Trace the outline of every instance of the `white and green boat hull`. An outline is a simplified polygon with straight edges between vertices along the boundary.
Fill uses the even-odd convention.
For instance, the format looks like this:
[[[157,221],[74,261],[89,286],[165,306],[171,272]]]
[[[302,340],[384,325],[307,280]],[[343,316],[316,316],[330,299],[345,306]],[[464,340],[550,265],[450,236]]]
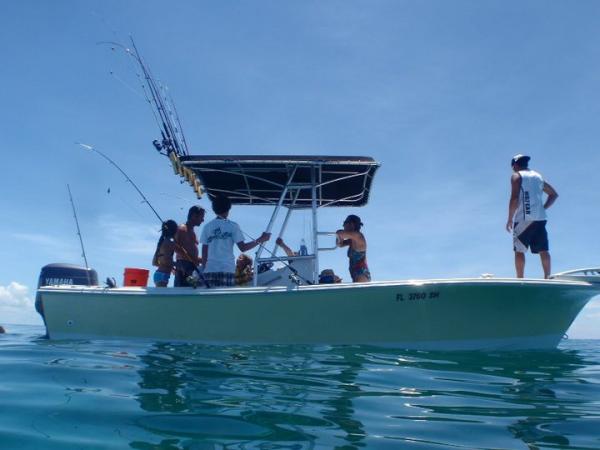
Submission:
[[[294,289],[274,287],[215,289],[168,288],[126,288],[106,289],[95,287],[65,286],[40,288],[48,333],[51,339],[143,339],[228,344],[363,344],[413,349],[512,349],[555,348],[586,303],[600,291],[595,283],[559,280],[462,279],[385,282],[353,284],[302,286]]]

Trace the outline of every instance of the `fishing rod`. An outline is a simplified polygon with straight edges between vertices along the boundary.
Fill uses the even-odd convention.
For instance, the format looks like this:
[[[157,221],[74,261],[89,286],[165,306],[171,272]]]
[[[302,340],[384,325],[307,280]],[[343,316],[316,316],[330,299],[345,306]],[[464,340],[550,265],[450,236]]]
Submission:
[[[161,227],[164,222],[163,220],[140,189],[120,166],[105,154],[91,145],[75,142],[75,144],[80,146],[85,149],[95,152],[101,156],[117,169],[134,188],[142,198],[144,203],[146,203],[161,223]],[[190,255],[182,246],[178,245],[179,249],[183,252],[185,256],[194,266],[194,271],[195,271],[208,289],[210,286],[198,268],[194,263]]]
[[[83,241],[81,233],[75,206],[69,184],[67,186],[70,202],[72,207],[73,215],[75,221],[77,232],[79,239],[82,252],[82,256],[84,260],[86,269],[90,267],[89,266],[87,259]]]
[[[88,150],[95,152],[105,159],[119,171],[125,177],[126,181],[130,183],[140,195],[145,203],[148,205],[154,214],[159,220],[162,224],[163,220],[157,212],[150,203],[146,197],[139,188],[127,174],[127,173],[118,166],[112,159],[102,152],[91,145],[85,144],[78,142],[74,143]]]
[[[75,206],[69,184],[67,186],[70,202],[72,207],[73,215],[75,221],[77,232],[79,239],[83,258],[85,263],[87,280],[89,286],[91,283],[89,272],[89,265],[87,259],[83,241],[81,233],[77,215]]]
[[[152,111],[160,131],[162,140],[154,140],[153,144],[156,150],[160,153],[167,156],[174,151],[179,156],[189,154],[187,143],[182,127],[181,122],[173,101],[170,97],[164,94],[164,100],[161,91],[165,92],[165,86],[157,84],[149,68],[145,63],[138,50],[133,38],[130,35],[131,45],[131,49],[118,42],[110,41],[97,42],[98,45],[106,44],[112,46],[112,49],[118,48],[122,50],[129,56],[133,58],[141,70],[141,77],[137,72],[136,74],[140,80],[145,99],[151,106],[154,105]],[[141,80],[143,75],[144,82]]]
[[[284,260],[285,258],[277,256],[274,252],[270,251],[262,242],[260,245],[274,258],[276,258],[278,262],[282,263],[285,266],[292,272],[293,276],[304,282],[308,285],[312,285],[313,283],[299,274],[298,271]],[[257,240],[242,230],[242,232],[245,236],[251,240],[256,241]],[[297,281],[293,278],[292,279],[293,281]]]
[[[179,156],[189,154],[187,143],[175,105],[171,98],[165,95],[164,102],[160,89],[164,90],[164,85],[158,86],[149,68],[144,62],[132,37],[130,36],[132,50],[119,42],[111,41],[105,41],[97,43],[111,45],[113,50],[118,47],[135,60],[141,71],[146,82],[141,85],[147,102],[155,107],[152,111],[162,136],[162,141],[154,140],[153,145],[158,152],[167,156],[174,151]],[[92,147],[85,144],[77,143],[83,147],[97,152],[117,168],[131,183],[161,221],[160,217],[130,178],[109,158]],[[265,247],[271,256],[275,257],[290,270],[296,278],[303,280],[306,284],[313,284],[299,274],[298,271]],[[204,283],[209,286],[201,273],[197,271]],[[173,111],[169,110],[169,105],[173,107]],[[250,236],[244,233],[248,238],[255,240]],[[172,116],[177,124],[173,123]],[[181,139],[180,143],[178,135]]]
[[[181,124],[177,110],[172,99],[167,94],[164,85],[157,83],[152,75],[151,71],[142,58],[132,37],[130,35],[131,48],[115,41],[98,42],[99,45],[108,44],[114,51],[117,47],[133,59],[141,71],[142,75],[135,69],[136,75],[140,82],[145,99],[150,107],[161,134],[162,140],[153,140],[153,145],[160,154],[167,156],[174,152],[177,156],[189,155],[187,143]],[[99,153],[120,171],[133,186],[163,224],[161,218],[140,190],[120,167],[119,167],[109,158],[90,146],[83,144],[84,148],[88,148]],[[196,265],[194,264],[195,270],[207,288],[211,287]],[[190,262],[194,262],[185,249],[178,245]]]
[[[177,130],[170,118],[170,112],[162,97],[160,90],[151,74],[150,70],[145,64],[139,53],[136,45],[132,37],[130,37],[131,43],[134,51],[128,53],[133,56],[138,63],[141,69],[147,84],[153,101],[162,120],[162,127],[161,134],[163,138],[162,142],[153,141],[153,144],[158,151],[165,150],[168,154],[174,151],[179,155],[183,153],[180,148],[179,143],[176,137]]]

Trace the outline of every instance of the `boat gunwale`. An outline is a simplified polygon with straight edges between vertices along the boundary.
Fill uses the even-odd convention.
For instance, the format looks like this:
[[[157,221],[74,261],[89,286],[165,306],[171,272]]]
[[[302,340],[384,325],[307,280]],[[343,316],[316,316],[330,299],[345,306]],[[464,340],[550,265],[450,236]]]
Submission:
[[[287,292],[294,293],[305,291],[360,289],[383,287],[404,287],[411,288],[435,285],[461,285],[465,287],[475,285],[488,285],[511,286],[515,285],[545,287],[562,286],[568,286],[593,289],[600,291],[600,283],[595,283],[583,280],[551,279],[478,278],[453,278],[449,279],[416,279],[381,281],[361,283],[349,283],[304,285],[295,287],[277,286],[218,287],[212,288],[199,287],[195,288],[187,287],[122,287],[112,288],[97,286],[65,285],[57,285],[45,286],[38,288],[38,292],[46,294],[65,293],[124,295],[155,295],[160,296],[221,295],[283,293]]]

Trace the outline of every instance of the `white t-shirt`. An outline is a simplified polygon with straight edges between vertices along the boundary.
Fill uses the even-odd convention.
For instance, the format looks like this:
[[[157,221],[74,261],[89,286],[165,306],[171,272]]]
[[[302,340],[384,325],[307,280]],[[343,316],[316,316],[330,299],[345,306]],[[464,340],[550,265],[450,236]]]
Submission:
[[[235,263],[233,249],[234,243],[243,242],[243,235],[238,224],[230,220],[217,217],[203,226],[199,243],[208,245],[208,261],[204,268],[205,273],[223,272],[228,273],[235,273]]]
[[[521,185],[519,197],[519,205],[514,216],[514,222],[531,221],[537,221],[546,220],[546,212],[543,206],[543,193],[544,181],[541,175],[533,170],[521,170],[519,173],[521,177]]]

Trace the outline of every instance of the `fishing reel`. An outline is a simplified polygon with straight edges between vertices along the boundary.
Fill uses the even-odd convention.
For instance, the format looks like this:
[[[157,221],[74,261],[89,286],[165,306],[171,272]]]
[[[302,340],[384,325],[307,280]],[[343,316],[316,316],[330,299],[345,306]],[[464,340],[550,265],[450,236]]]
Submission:
[[[272,268],[274,264],[273,262],[262,262],[264,263],[260,263],[258,267],[258,273],[260,274],[266,272]]]
[[[301,280],[297,272],[292,272],[289,274],[289,278],[292,282],[294,284],[297,286],[300,286],[301,284]]]
[[[186,277],[186,281],[188,285],[189,285],[193,288],[196,289],[200,283],[201,280],[197,276],[193,275],[189,275],[191,276]]]
[[[159,140],[153,140],[152,143],[156,150],[161,154],[165,156],[168,156],[171,152],[175,151],[175,149],[172,140],[166,138],[161,141]]]
[[[207,281],[201,273],[197,272],[190,275],[185,279],[189,286],[195,289],[200,285],[204,285],[204,287],[209,288],[211,287]]]

